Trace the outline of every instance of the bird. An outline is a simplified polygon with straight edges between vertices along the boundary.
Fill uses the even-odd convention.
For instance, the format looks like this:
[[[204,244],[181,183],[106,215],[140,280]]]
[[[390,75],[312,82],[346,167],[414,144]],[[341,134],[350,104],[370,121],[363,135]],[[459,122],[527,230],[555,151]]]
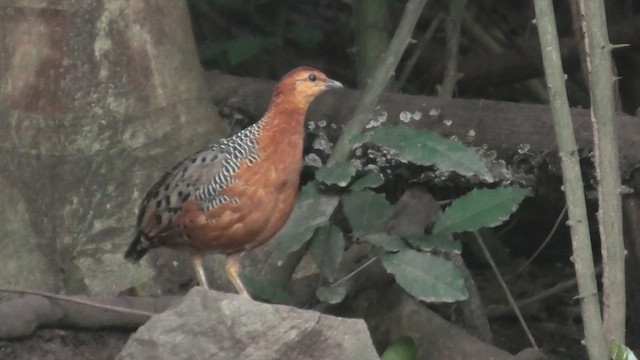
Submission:
[[[322,71],[309,67],[298,67],[285,74],[276,85],[266,112],[260,120],[236,134],[213,143],[179,162],[168,171],[148,190],[139,207],[136,234],[125,253],[124,258],[132,262],[139,262],[149,250],[159,247],[190,250],[197,280],[202,287],[209,289],[203,266],[203,256],[209,253],[226,253],[225,269],[226,275],[240,295],[251,297],[239,276],[240,260],[243,253],[267,242],[281,229],[291,213],[297,198],[302,162],[305,118],[310,103],[320,94],[328,90],[344,87],[340,82],[330,79]]]

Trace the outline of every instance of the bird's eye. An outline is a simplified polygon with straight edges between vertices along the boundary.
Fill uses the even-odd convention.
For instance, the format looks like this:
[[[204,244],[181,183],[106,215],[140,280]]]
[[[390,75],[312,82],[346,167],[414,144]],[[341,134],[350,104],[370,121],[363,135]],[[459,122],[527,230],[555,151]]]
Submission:
[[[308,77],[309,81],[314,82],[318,79],[317,78],[315,74],[310,74]]]

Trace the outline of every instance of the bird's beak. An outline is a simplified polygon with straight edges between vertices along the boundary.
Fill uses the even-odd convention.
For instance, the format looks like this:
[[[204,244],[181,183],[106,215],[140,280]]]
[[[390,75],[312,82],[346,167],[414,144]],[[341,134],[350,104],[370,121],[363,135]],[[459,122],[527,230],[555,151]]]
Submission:
[[[343,88],[343,86],[340,82],[330,79],[328,79],[324,84],[324,88],[327,89]]]

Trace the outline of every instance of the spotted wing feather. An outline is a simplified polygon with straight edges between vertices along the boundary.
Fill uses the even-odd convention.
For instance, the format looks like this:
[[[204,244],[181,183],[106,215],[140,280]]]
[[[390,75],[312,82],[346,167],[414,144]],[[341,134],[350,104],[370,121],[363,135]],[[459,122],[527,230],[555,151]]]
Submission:
[[[125,254],[125,259],[134,262],[139,261],[146,253],[150,249],[157,246],[162,246],[161,239],[165,238],[176,230],[175,221],[185,205],[190,199],[194,199],[199,190],[206,187],[217,174],[221,172],[227,155],[219,145],[215,144],[181,161],[163,175],[160,180],[155,183],[145,195],[139,208],[137,222],[138,232]],[[212,194],[212,201],[221,194]],[[202,209],[201,204],[196,205]]]
[[[193,207],[197,207],[197,212],[207,212],[230,200],[224,195],[223,190],[236,181],[234,175],[239,169],[244,160],[249,167],[259,159],[257,148],[256,139],[263,126],[263,121],[260,121],[230,138],[222,140],[206,149],[191,156],[177,164],[160,179],[146,194],[139,209],[138,222],[139,232],[126,253],[125,258],[135,261],[139,260],[150,248],[162,245],[169,245],[158,243],[163,239],[180,240],[178,236],[170,236],[177,231],[176,221],[180,216],[185,206],[189,206],[188,213],[193,213]]]
[[[219,190],[211,187],[211,180],[223,171],[225,159],[228,155],[217,145],[203,151],[199,152],[177,164],[156,183],[146,195],[139,210],[138,226],[146,238],[152,241],[155,237],[174,230],[175,220],[182,210],[185,203],[190,200],[196,200],[198,206],[203,209],[218,198],[222,196]],[[206,198],[199,195],[204,189],[208,189]]]

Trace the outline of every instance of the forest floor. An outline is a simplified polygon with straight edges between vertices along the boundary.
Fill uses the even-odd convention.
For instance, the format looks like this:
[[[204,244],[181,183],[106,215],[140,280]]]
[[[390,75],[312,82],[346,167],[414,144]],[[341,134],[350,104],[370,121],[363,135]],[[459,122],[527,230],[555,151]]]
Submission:
[[[40,329],[28,338],[0,342],[0,359],[25,360],[29,359],[50,360],[79,360],[84,359],[107,360],[114,359],[127,340],[131,332],[127,330],[110,329],[104,330],[44,329]],[[583,336],[579,305],[575,298],[576,288],[556,293],[542,302],[522,308],[523,315],[538,346],[553,359],[582,360],[587,358],[585,347],[580,343]],[[546,264],[532,266],[522,275],[515,277],[506,276],[506,280],[516,300],[527,298],[558,283],[570,279],[571,267],[567,264],[552,265]],[[514,354],[531,345],[516,317],[510,313],[490,320],[495,345]],[[507,304],[506,299],[492,272],[488,269],[472,269],[487,309]],[[500,271],[504,274],[517,274],[515,270],[503,267]]]

